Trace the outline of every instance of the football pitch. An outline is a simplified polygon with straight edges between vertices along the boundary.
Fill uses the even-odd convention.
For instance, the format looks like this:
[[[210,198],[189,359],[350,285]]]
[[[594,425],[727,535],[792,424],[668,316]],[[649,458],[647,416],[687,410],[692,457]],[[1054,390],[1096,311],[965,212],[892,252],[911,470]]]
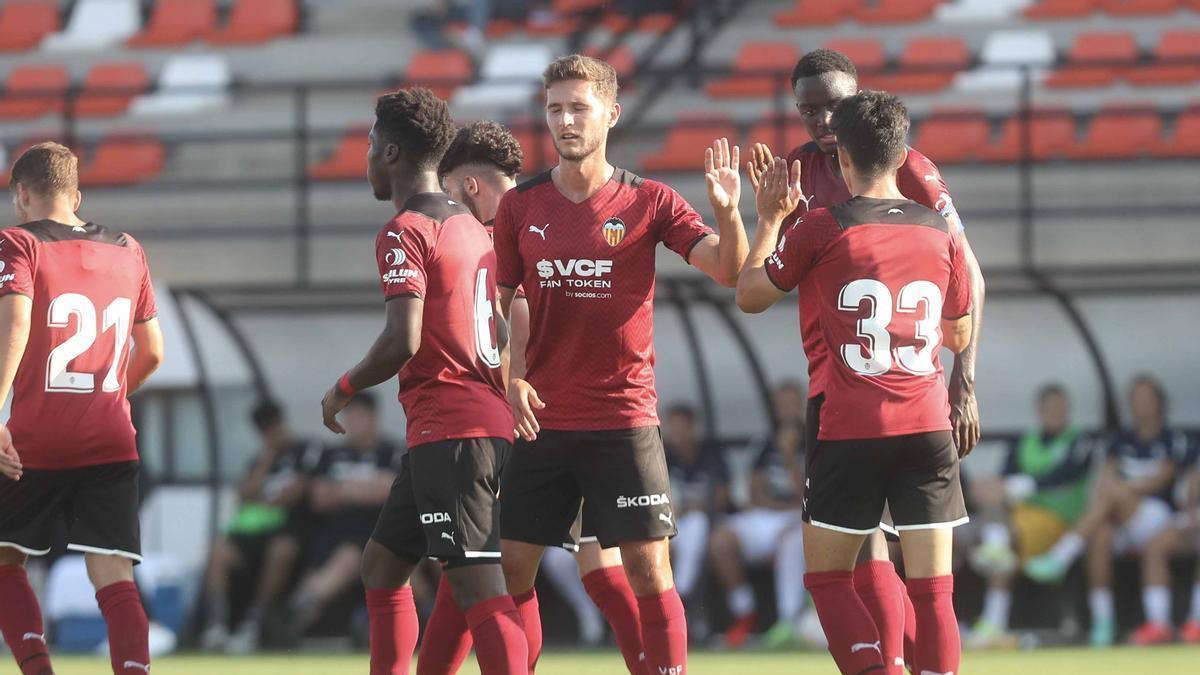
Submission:
[[[970,652],[964,655],[961,671],[962,675],[1100,675],[1137,673],[1141,675],[1194,675],[1200,671],[1200,647],[1164,647],[1151,649],[1121,648],[1107,650],[1063,649],[999,652]],[[368,672],[366,654],[336,656],[304,653],[293,655],[274,655],[251,657],[216,657],[178,656],[159,659],[153,665],[153,675],[359,675]],[[699,652],[690,656],[688,671],[690,675],[756,675],[837,674],[831,659],[824,652],[762,653],[723,653]],[[596,652],[557,652],[544,654],[538,669],[540,675],[621,675],[624,671],[616,650]],[[99,658],[60,658],[55,659],[56,670],[63,675],[106,675],[112,672],[107,663]],[[460,672],[464,675],[479,675],[472,658]]]

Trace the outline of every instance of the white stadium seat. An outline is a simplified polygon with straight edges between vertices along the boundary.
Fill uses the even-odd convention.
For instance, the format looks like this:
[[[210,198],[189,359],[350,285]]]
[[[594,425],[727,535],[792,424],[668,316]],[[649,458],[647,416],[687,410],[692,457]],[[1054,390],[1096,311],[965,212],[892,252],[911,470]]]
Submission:
[[[132,104],[130,110],[133,115],[178,114],[194,113],[226,106],[228,102],[228,91],[232,77],[227,61],[221,56],[213,54],[196,54],[174,57],[165,64],[158,79],[157,92],[139,97]]]
[[[46,36],[41,45],[43,49],[55,51],[95,49],[118,45],[139,32],[141,28],[141,16],[137,0],[78,0],[64,31]]]

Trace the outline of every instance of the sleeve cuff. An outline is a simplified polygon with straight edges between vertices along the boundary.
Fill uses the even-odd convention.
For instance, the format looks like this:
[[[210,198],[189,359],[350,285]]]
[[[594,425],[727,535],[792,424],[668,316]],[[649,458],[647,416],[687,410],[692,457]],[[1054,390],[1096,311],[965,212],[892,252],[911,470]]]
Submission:
[[[695,247],[702,241],[711,235],[711,233],[704,233],[700,235],[686,247],[682,254],[684,260],[690,265],[690,257]]]
[[[791,291],[792,289],[787,287],[779,282],[774,276],[769,265],[764,265],[764,271],[769,281],[779,290],[786,293]]]

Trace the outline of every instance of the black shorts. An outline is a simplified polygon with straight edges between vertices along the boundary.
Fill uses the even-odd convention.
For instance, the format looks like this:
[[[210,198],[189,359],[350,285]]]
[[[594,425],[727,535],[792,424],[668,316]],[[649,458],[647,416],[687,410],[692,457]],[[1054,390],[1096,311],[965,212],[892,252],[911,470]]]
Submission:
[[[141,563],[138,478],[140,466],[136,460],[60,470],[25,469],[19,482],[0,477],[0,545],[17,549],[28,555],[41,556],[50,552],[52,536],[57,523],[66,522],[68,549],[79,552],[120,556]]]
[[[968,521],[960,480],[958,452],[949,431],[940,431],[883,438],[855,440],[820,440],[808,458],[804,519],[813,525],[856,534],[869,534],[877,529],[885,506],[889,507],[895,529],[899,531],[958,526]]]
[[[595,516],[589,514],[586,500],[581,506],[578,514],[570,528],[564,535],[562,539],[562,547],[571,552],[578,552],[581,545],[589,543],[597,543],[598,539],[595,528]]]
[[[507,440],[495,438],[473,438],[448,440],[414,446],[402,459],[400,470],[370,538],[414,565],[426,556],[443,560],[448,568],[474,564],[495,564],[500,562],[500,507],[498,501],[500,481],[511,452],[511,445]]]
[[[517,441],[510,464],[503,477],[502,491],[504,510],[502,533],[505,539],[547,546],[564,546],[564,533],[570,532],[583,504],[583,518],[602,547],[607,548],[626,542],[675,536],[676,528],[670,502],[670,486],[662,441],[658,427],[640,427],[631,429],[598,431],[574,431],[542,430],[534,442]]]

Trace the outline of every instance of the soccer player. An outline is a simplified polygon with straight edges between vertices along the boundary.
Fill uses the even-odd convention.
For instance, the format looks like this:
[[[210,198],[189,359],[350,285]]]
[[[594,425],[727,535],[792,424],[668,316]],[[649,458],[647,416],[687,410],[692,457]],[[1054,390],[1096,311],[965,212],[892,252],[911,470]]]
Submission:
[[[436,167],[455,133],[447,104],[422,87],[380,96],[369,140],[368,180],[377,200],[391,201],[399,213],[376,237],[376,255],[385,302],[386,325],[363,359],[338,380],[322,400],[323,421],[333,432],[345,433],[336,416],[359,390],[380,384],[399,374],[399,394],[407,419],[408,451],[363,555],[362,570],[369,616],[372,675],[407,674],[419,631],[409,578],[426,555],[443,560],[457,603],[465,609],[482,673],[526,673],[526,645],[519,617],[506,590],[499,564],[499,478],[510,452],[514,420],[505,404],[502,369],[506,347],[501,323],[497,319],[494,253],[485,229],[466,208],[440,191]]]
[[[624,568],[637,600],[647,669],[656,674],[684,673],[686,668],[686,628],[682,603],[672,583],[668,539],[675,531],[667,469],[658,425],[652,333],[655,256],[659,241],[722,285],[733,286],[747,247],[737,208],[740,189],[737,150],[721,139],[706,154],[708,192],[723,236],[715,236],[698,215],[673,189],[609,165],[606,150],[609,131],[620,119],[615,70],[603,61],[573,54],[550,63],[544,74],[546,120],[560,159],[558,165],[504,195],[494,224],[502,304],[507,313],[520,285],[528,296],[530,323],[526,378],[512,378],[508,392],[520,436],[504,478],[503,563],[509,588],[521,610],[533,655],[541,641],[534,581],[544,546],[558,546],[582,504],[602,547],[620,546]]]
[[[25,151],[13,166],[10,185],[19,225],[0,232],[0,402],[13,392],[12,415],[0,432],[0,627],[23,675],[53,674],[39,605],[23,569],[28,555],[47,555],[56,523],[66,521],[69,550],[82,552],[108,630],[112,670],[117,675],[142,675],[149,670],[148,623],[133,576],[133,565],[141,561],[138,510],[138,454],[128,398],[158,367],[163,357],[163,340],[156,316],[155,297],[144,251],[131,236],[79,219],[78,160],[70,150],[56,143],[41,143]]]
[[[801,121],[813,141],[792,150],[787,156],[788,162],[801,161],[801,204],[786,220],[792,222],[812,209],[832,207],[852,197],[840,173],[837,139],[831,127],[832,112],[839,102],[859,91],[857,72],[851,60],[836,50],[820,49],[805,54],[796,64],[791,80]],[[976,349],[980,331],[985,292],[985,283],[948,189],[935,164],[915,149],[909,147],[897,179],[902,195],[938,212],[949,221],[962,240],[972,286],[972,344],[955,358],[950,381],[951,420],[960,456],[968,455],[980,438],[978,408],[974,391]],[[912,607],[903,590],[903,585],[889,561],[888,548],[880,532],[870,537],[855,575],[856,584],[880,628],[887,656],[899,653],[901,642],[906,656],[912,657],[912,620]],[[829,350],[819,339],[813,290],[808,283],[800,285],[802,337],[809,364],[809,403],[806,447],[813,447],[824,397],[822,365],[830,359]],[[752,154],[751,174],[773,157],[766,145],[758,144]]]
[[[523,165],[523,151],[509,130],[496,122],[481,121],[460,129],[440,163],[439,176],[450,197],[467,206],[486,227],[491,228],[502,196],[514,187]],[[576,562],[587,594],[602,612],[613,629],[619,647],[631,672],[641,672],[643,655],[637,606],[632,589],[624,573],[619,548],[602,549],[594,537],[581,539],[576,547]],[[454,604],[447,584],[443,582],[439,587],[435,609],[429,621],[418,659],[418,675],[440,675],[457,672],[470,647],[470,639],[460,612]],[[529,331],[528,302],[519,288],[510,307],[510,377],[523,377],[525,372],[525,352]],[[590,534],[590,523],[582,523],[584,534]],[[563,534],[564,542],[571,540],[569,531]]]
[[[757,198],[759,222],[751,252],[738,281],[737,303],[745,312],[761,312],[806,280],[811,284],[822,342],[831,349],[824,373],[825,396],[816,446],[806,457],[805,535],[806,581],[837,665],[844,674],[901,668],[883,649],[875,622],[852,584],[852,570],[866,536],[876,531],[886,502],[900,536],[919,635],[912,672],[958,673],[960,645],[952,601],[951,551],[953,527],[967,521],[939,356],[943,344],[958,353],[971,342],[971,294],[961,240],[945,217],[905,197],[897,185],[897,174],[906,157],[907,110],[893,95],[863,91],[840,101],[829,126],[836,134],[840,172],[854,198],[832,208],[809,212],[780,232],[780,226],[801,200],[801,162],[774,161],[761,180]]]

